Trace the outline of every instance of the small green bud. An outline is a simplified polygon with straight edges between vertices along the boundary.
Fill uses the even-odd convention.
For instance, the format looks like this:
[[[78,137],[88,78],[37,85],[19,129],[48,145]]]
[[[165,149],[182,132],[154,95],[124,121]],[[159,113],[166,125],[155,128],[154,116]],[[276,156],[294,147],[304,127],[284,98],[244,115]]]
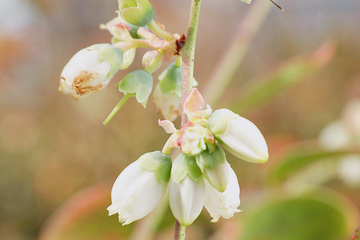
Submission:
[[[119,88],[119,91],[124,93],[135,94],[136,96],[137,101],[143,105],[145,107],[148,100],[148,98],[152,90],[153,82],[153,78],[150,74],[143,70],[137,70],[133,72],[126,75],[122,81],[118,84]]]
[[[148,0],[118,0],[119,7],[119,11],[118,12],[120,17],[130,24],[137,26],[145,26],[149,24],[153,19],[155,15],[153,8],[151,4]]]

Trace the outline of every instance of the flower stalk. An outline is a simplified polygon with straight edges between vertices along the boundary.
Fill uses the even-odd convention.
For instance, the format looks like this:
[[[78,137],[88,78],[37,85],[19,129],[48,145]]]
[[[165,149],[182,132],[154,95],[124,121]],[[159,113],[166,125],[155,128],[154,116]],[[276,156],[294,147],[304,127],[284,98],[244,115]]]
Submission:
[[[201,0],[192,0],[190,13],[190,17],[188,30],[186,43],[179,53],[182,58],[182,99],[183,105],[187,95],[193,87],[194,69],[194,61],[196,42],[198,25],[199,21],[200,12],[201,4]],[[181,226],[181,225],[176,219],[175,223],[174,240],[185,240],[185,226]],[[181,120],[182,126],[186,124],[187,120],[186,114],[182,113]]]
[[[167,41],[172,41],[174,38],[174,36],[170,33],[165,30],[161,27],[153,20],[147,26],[156,34],[160,37],[166,40]]]
[[[186,42],[183,48],[181,49],[180,54],[182,57],[182,98],[183,102],[193,86],[194,64],[195,49],[196,43],[197,33],[199,18],[200,14],[201,0],[192,0],[190,15],[190,18]],[[186,118],[184,114],[182,114],[182,126],[187,122]]]
[[[109,122],[113,117],[126,102],[133,94],[126,93],[123,97],[108,116],[103,123],[105,125],[107,125]]]

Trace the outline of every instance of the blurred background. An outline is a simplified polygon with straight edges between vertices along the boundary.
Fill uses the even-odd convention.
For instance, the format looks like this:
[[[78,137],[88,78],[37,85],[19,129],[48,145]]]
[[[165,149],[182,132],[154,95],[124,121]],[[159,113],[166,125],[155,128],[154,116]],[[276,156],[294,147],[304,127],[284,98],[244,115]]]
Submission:
[[[206,92],[215,70],[234,37],[239,35],[247,52],[217,102],[212,104],[212,108],[228,107],[254,122],[262,132],[269,145],[270,159],[266,165],[255,165],[240,161],[228,154],[228,160],[237,173],[241,189],[241,207],[244,211],[231,220],[222,220],[217,224],[210,223],[208,214],[205,209],[201,216],[187,231],[189,239],[237,239],[241,240],[284,239],[349,239],[359,225],[360,191],[360,129],[360,52],[359,22],[360,4],[359,0],[276,1],[286,10],[282,12],[266,0],[255,0],[249,5],[236,0],[203,0],[195,64],[195,75],[201,92]],[[61,69],[77,51],[95,43],[110,42],[111,37],[108,32],[99,29],[99,25],[116,17],[117,0],[0,0],[0,240],[62,239],[136,239],[132,234],[134,228],[142,229],[140,224],[122,227],[115,216],[107,217],[106,207],[110,204],[110,192],[112,184],[123,168],[146,152],[161,149],[168,136],[157,124],[160,115],[156,114],[154,104],[150,100],[145,109],[131,98],[107,126],[101,124],[122,96],[114,86],[127,72],[142,68],[141,59],[143,52],[139,51],[133,65],[125,71],[120,71],[105,90],[78,101],[57,92]],[[152,0],[156,15],[155,20],[164,24],[169,32],[186,33],[190,4],[190,0]],[[166,209],[157,227],[154,239],[170,239],[173,231],[173,219]],[[246,33],[246,28],[258,21],[260,28]],[[257,14],[252,18],[246,17],[250,10]]]

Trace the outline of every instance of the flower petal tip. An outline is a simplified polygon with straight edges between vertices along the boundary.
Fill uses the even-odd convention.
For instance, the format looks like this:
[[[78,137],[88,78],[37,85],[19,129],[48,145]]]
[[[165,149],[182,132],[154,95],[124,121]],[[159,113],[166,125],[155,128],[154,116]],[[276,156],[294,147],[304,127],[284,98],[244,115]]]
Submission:
[[[115,206],[111,205],[107,208],[108,212],[108,216],[109,216],[113,215],[117,213],[117,208]]]

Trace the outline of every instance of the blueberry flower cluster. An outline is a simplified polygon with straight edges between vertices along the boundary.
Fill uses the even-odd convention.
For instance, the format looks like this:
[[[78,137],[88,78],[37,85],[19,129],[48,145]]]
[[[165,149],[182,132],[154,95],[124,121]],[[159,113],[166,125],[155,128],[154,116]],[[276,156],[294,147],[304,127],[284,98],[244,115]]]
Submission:
[[[153,96],[156,107],[166,120],[159,121],[159,125],[170,135],[162,150],[146,153],[123,170],[115,182],[111,194],[112,204],[108,207],[109,215],[118,214],[120,222],[125,225],[145,217],[154,209],[164,195],[168,192],[170,207],[174,216],[183,227],[193,223],[205,206],[212,218],[211,222],[217,222],[221,217],[227,219],[239,212],[240,198],[240,189],[236,174],[227,161],[223,148],[242,160],[257,163],[265,163],[268,159],[267,145],[259,129],[248,120],[227,109],[212,110],[206,103],[197,89],[193,88],[182,103],[182,94],[189,90],[182,90],[183,76],[183,63],[180,54],[181,48],[186,42],[186,36],[168,33],[163,26],[154,21],[155,14],[152,6],[148,0],[118,0],[118,16],[105,24],[101,25],[102,29],[108,30],[112,36],[111,43],[96,44],[81,50],[74,55],[66,65],[61,73],[59,91],[66,94],[71,94],[74,99],[83,98],[106,87],[117,72],[130,66],[133,62],[138,48],[151,48],[143,55],[142,62],[144,69],[139,69],[129,73],[115,86],[125,95],[103,123],[107,124],[128,98],[133,97],[145,107],[153,88],[153,73],[159,69],[163,62],[170,62],[169,66],[159,75]],[[171,121],[176,119],[182,112],[188,121],[177,130]],[[169,155],[175,147],[182,151],[173,161]],[[188,77],[184,74],[191,86],[195,87],[197,83],[192,74]],[[251,0],[243,0],[249,4]]]
[[[113,186],[112,195],[112,204],[108,209],[110,214],[118,213],[120,222],[127,224],[145,216],[153,210],[168,188],[170,207],[175,218],[184,226],[191,225],[199,215],[204,205],[212,218],[212,222],[217,222],[220,217],[227,219],[232,217],[235,213],[240,211],[238,208],[240,204],[240,190],[236,174],[227,161],[223,147],[237,157],[243,160],[255,163],[265,163],[268,159],[268,150],[264,138],[257,127],[247,119],[243,118],[227,109],[212,110],[205,102],[198,90],[194,87],[186,98],[182,111],[187,115],[188,122],[178,131],[170,120],[159,121],[159,125],[163,127],[166,132],[171,134],[161,151],[145,154],[125,169],[120,175]],[[180,148],[182,153],[172,162],[169,154],[173,148]]]

